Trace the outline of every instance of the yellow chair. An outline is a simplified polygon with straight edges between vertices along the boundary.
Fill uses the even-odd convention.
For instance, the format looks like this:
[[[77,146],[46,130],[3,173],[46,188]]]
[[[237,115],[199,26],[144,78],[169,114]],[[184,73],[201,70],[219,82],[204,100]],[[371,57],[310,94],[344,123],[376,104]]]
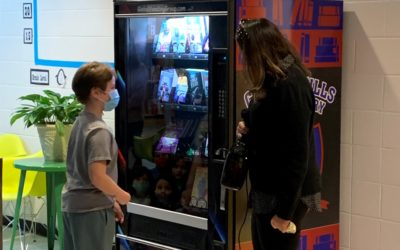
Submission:
[[[0,157],[4,158],[5,157],[12,156],[10,157],[22,156],[27,155],[24,144],[22,140],[18,135],[14,134],[1,134],[0,137]]]
[[[11,201],[16,201],[18,192],[19,181],[21,170],[14,168],[14,160],[18,159],[29,158],[43,157],[42,151],[29,155],[27,155],[24,144],[20,137],[14,134],[2,134],[0,137],[0,156],[3,160],[2,175],[3,175],[2,188],[3,196],[2,202],[9,202],[4,206],[5,210],[9,209],[12,215],[14,212],[14,207]],[[24,189],[22,197],[25,198],[29,196],[45,197],[46,193],[46,174],[42,172],[28,171],[26,176]],[[32,226],[29,231],[33,230],[36,235],[36,227],[34,227],[37,215],[45,203],[43,198],[43,202],[37,213],[32,212],[31,216]],[[8,224],[5,228],[6,228],[12,224],[12,220],[6,216],[4,217],[10,220]],[[30,202],[32,211],[33,211],[33,207]]]
[[[28,158],[43,157],[42,151],[38,151],[36,154],[27,155],[24,144],[22,140],[18,135],[14,134],[0,134],[0,158],[3,158],[3,175],[2,180],[3,196],[3,200],[16,200],[20,175],[20,170],[16,169],[13,164],[16,159]],[[45,175],[44,173],[39,173],[30,171],[27,175],[24,188],[23,197],[28,195],[37,196],[42,196],[46,194]]]
[[[8,209],[13,215],[15,208],[11,201],[16,201],[18,192],[20,176],[20,170],[14,167],[14,161],[18,159],[43,157],[42,150],[34,154],[22,156],[0,156],[3,160],[2,188],[3,202],[8,202],[7,206],[4,206],[6,211]],[[28,196],[32,196],[41,197],[45,198],[46,194],[46,176],[44,172],[28,171],[26,175],[24,188],[23,191],[23,198],[27,198]],[[31,226],[28,231],[33,231],[34,235],[36,235],[36,228],[35,226],[36,218],[41,209],[45,203],[44,198],[42,204],[36,213],[33,211],[33,207],[32,203],[29,203],[32,211],[31,216]],[[11,225],[13,220],[5,216],[5,218],[9,219],[9,223],[7,225],[3,230]],[[25,204],[24,209],[24,216],[25,214]],[[20,235],[21,237],[21,230],[19,230]]]
[[[3,157],[3,172],[2,181],[3,197],[3,201],[7,201],[16,200],[18,191],[20,176],[20,170],[14,167],[14,161],[18,159],[32,158],[36,158],[43,157],[42,151],[38,151],[37,153],[25,156],[13,157]],[[44,172],[28,171],[26,175],[25,183],[23,193],[23,198],[29,195],[34,196],[46,196],[46,178]]]
[[[0,158],[13,157],[26,155],[27,153],[26,151],[22,140],[18,135],[14,134],[1,134],[0,137]],[[12,220],[11,221],[5,228],[6,228],[11,224]],[[2,171],[5,172],[4,169],[2,165]],[[2,188],[4,191],[4,186],[2,183]],[[4,200],[6,199],[2,199],[2,201]],[[4,163],[4,158],[3,161]]]

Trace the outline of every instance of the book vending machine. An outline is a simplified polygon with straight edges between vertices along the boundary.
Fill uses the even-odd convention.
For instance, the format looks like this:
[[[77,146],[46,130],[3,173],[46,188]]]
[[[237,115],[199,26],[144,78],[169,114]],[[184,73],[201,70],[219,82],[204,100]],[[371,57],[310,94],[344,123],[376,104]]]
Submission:
[[[222,164],[216,153],[218,148],[228,148],[230,119],[228,109],[229,86],[228,81],[228,2],[223,0],[195,1],[116,1],[114,3],[115,46],[115,67],[119,75],[117,86],[121,99],[115,114],[116,139],[127,164],[119,173],[119,184],[131,193],[133,199],[127,206],[126,220],[117,238],[125,242],[125,248],[138,249],[227,249],[227,228],[228,220],[220,190],[220,175]]]

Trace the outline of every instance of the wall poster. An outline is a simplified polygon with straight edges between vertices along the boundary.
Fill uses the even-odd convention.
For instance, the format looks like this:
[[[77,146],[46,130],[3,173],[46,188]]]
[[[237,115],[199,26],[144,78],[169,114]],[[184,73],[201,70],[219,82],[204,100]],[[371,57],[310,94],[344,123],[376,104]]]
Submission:
[[[309,213],[303,223],[303,229],[300,240],[299,250],[339,250],[339,214],[340,148],[340,118],[342,45],[343,1],[317,0],[236,0],[236,24],[242,18],[254,18],[265,17],[274,22],[294,45],[301,57],[304,64],[311,70],[312,74],[309,80],[314,92],[316,100],[316,118],[314,128],[314,133],[316,141],[317,163],[320,170],[322,185],[322,213]],[[243,94],[245,90],[240,83],[243,66],[240,60],[238,48],[236,48],[236,65],[238,113],[244,106]],[[237,216],[237,225],[243,220]]]

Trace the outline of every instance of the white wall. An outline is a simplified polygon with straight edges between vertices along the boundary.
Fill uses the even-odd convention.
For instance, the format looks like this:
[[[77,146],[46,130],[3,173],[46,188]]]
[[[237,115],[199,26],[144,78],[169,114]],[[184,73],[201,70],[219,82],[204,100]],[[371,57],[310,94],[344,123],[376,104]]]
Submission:
[[[350,1],[344,0],[344,34],[342,98],[341,153],[341,217],[340,250],[390,250],[399,249],[400,221],[400,141],[400,2],[384,0],[378,1]]]
[[[342,98],[341,173],[341,219],[340,250],[393,250],[399,248],[400,223],[400,139],[400,51],[400,1],[379,0],[375,1],[345,1]],[[39,57],[47,59],[88,61],[93,60],[113,62],[112,0],[72,0],[68,1],[52,0],[38,0]],[[0,133],[10,132],[20,134],[31,152],[40,149],[37,134],[34,129],[24,129],[22,122],[10,127],[8,120],[15,106],[19,103],[16,99],[21,95],[39,91],[47,87],[62,92],[71,92],[70,83],[76,68],[63,68],[67,76],[66,86],[58,86],[55,80],[55,76],[60,68],[34,65],[34,45],[23,45],[23,28],[33,28],[33,19],[22,19],[22,3],[34,1],[1,0],[0,5],[0,85],[1,89],[0,122]],[[29,68],[50,69],[50,86],[34,86],[29,83]],[[106,120],[113,127],[113,117],[107,113]]]
[[[20,135],[23,139],[29,152],[35,152],[41,149],[36,128],[26,129],[20,120],[11,127],[9,123],[9,119],[16,106],[21,103],[16,99],[22,95],[39,92],[45,89],[51,89],[66,95],[72,93],[71,82],[77,67],[66,67],[66,61],[73,61],[86,62],[95,60],[102,62],[112,63],[114,55],[113,32],[113,5],[112,0],[36,0],[0,0],[0,7],[0,120],[0,133],[15,133]],[[38,39],[37,58],[48,63],[52,66],[35,65],[34,44],[24,44],[23,39],[24,28],[35,28],[34,19],[23,19],[23,3],[32,3],[33,8],[37,6],[37,29]],[[49,70],[49,85],[30,85],[30,69],[42,69]],[[114,129],[114,117],[112,112],[105,112],[104,120]],[[61,68],[67,77],[61,86],[57,82],[56,75]],[[46,222],[45,215],[41,213],[39,221]]]
[[[0,108],[0,133],[10,132],[20,134],[23,138],[29,151],[33,152],[40,149],[35,128],[25,129],[21,121],[10,127],[9,118],[15,106],[21,104],[16,100],[19,96],[35,92],[40,92],[44,89],[51,89],[66,94],[72,93],[71,88],[71,81],[77,68],[64,67],[65,61],[75,61],[86,62],[95,60],[103,62],[113,62],[113,13],[111,0],[71,0],[67,1],[59,0],[27,0],[23,1],[9,0],[1,0],[0,5],[0,84],[3,93]],[[34,19],[23,19],[23,3],[33,3],[33,7],[37,7],[38,58],[43,60],[62,61],[60,62],[50,62],[51,66],[35,65],[34,56],[34,44],[23,44],[23,34],[24,28],[34,28]],[[32,69],[48,69],[50,82],[48,86],[30,85],[30,70]],[[67,76],[65,84],[59,86],[56,80],[56,75],[61,68]],[[113,114],[106,113],[105,118],[109,125],[113,127]]]

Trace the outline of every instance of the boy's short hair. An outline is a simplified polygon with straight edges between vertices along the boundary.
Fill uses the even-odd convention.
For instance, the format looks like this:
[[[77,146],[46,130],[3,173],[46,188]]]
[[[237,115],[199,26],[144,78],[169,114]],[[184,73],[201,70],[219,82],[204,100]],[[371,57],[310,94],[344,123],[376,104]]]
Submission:
[[[76,72],[72,81],[72,88],[79,102],[85,104],[89,97],[91,89],[95,87],[105,90],[107,86],[107,82],[109,82],[115,75],[114,70],[107,65],[102,63],[96,62],[90,62],[80,67],[77,72]]]

